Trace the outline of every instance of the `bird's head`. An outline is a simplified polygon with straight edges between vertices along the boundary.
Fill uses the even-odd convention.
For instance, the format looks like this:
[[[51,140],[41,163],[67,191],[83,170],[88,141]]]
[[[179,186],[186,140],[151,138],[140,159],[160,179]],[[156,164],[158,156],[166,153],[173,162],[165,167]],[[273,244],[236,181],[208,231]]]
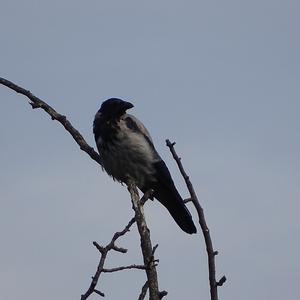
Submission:
[[[127,112],[125,111],[135,106],[132,103],[124,101],[120,99],[116,98],[111,98],[103,102],[99,110],[99,113],[107,119],[113,119],[121,117],[125,112]]]

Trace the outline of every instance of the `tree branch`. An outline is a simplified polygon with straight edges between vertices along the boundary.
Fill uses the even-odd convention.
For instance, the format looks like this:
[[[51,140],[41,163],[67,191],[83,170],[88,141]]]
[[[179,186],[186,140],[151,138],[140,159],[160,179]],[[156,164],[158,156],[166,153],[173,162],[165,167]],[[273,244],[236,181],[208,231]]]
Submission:
[[[224,275],[219,282],[216,281],[216,277],[215,256],[219,253],[216,251],[214,251],[209,229],[206,222],[203,209],[200,204],[199,201],[189,177],[185,171],[181,162],[181,158],[177,154],[174,147],[175,142],[171,143],[167,138],[166,144],[169,148],[171,152],[173,157],[177,164],[181,174],[183,177],[190,194],[190,199],[187,199],[186,202],[192,202],[195,207],[198,214],[199,221],[205,241],[208,258],[209,280],[210,284],[210,288],[211,300],[218,300],[218,292],[217,287],[223,285],[227,279]]]
[[[109,273],[116,272],[124,270],[135,269],[145,270],[147,267],[143,265],[137,265],[133,264],[133,265],[117,267],[113,268],[103,268],[102,271],[104,273]]]
[[[135,265],[128,266],[126,267],[122,267],[111,269],[104,269],[104,265],[107,255],[109,251],[119,249],[119,248],[115,246],[115,243],[117,239],[124,235],[129,231],[130,231],[130,227],[135,223],[135,218],[132,218],[122,231],[118,232],[115,233],[109,244],[104,247],[99,245],[98,243],[94,241],[93,244],[101,254],[97,269],[93,277],[92,276],[92,281],[88,289],[85,293],[86,294],[81,295],[81,300],[86,300],[92,293],[96,293],[104,297],[104,294],[96,289],[97,284],[101,273],[107,272],[112,272],[119,271],[123,269],[142,269],[141,266]],[[126,249],[121,248],[126,251],[118,251],[126,254],[127,250],[128,249]],[[145,266],[142,267],[145,268]]]
[[[138,229],[140,236],[142,253],[143,255],[144,265],[147,266],[146,272],[148,281],[149,289],[150,300],[160,300],[159,293],[158,282],[156,269],[154,260],[153,251],[152,245],[150,237],[150,231],[147,226],[144,215],[143,207],[141,204],[137,188],[135,184],[130,179],[127,184],[129,193],[131,194],[132,205],[135,212],[135,217]]]
[[[59,114],[58,112],[45,102],[31,93],[30,91],[23,88],[17,85],[10,81],[0,77],[0,84],[1,84],[13,90],[18,93],[23,95],[30,99],[29,103],[33,109],[40,108],[42,109],[51,116],[52,120],[56,120],[63,125],[65,129],[69,132],[78,145],[79,145],[80,149],[87,153],[90,157],[92,159],[101,165],[101,159],[98,153],[90,146],[87,143],[79,131],[74,128],[71,123],[67,120],[66,116]]]
[[[146,281],[142,288],[141,292],[139,296],[138,300],[144,300],[148,289],[149,288],[148,281]]]

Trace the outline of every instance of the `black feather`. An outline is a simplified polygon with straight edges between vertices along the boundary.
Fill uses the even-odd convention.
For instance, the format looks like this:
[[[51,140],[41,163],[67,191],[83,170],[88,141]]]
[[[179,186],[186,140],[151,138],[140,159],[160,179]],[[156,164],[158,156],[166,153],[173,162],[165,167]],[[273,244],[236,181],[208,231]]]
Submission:
[[[154,197],[162,204],[166,207],[172,216],[175,221],[183,231],[191,234],[197,232],[196,228],[193,222],[192,217],[185,204],[184,203],[182,198],[178,192],[171,177],[170,173],[164,161],[160,160],[159,162],[153,163],[156,171],[155,176],[157,181],[153,182],[149,182],[145,185],[150,185],[143,189],[143,193],[151,187],[154,191]]]

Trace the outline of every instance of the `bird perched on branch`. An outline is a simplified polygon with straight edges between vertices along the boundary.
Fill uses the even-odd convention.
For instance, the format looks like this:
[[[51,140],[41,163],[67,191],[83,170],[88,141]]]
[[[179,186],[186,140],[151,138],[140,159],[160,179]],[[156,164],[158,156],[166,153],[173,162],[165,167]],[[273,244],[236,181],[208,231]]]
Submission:
[[[154,146],[151,136],[143,124],[134,116],[126,113],[127,110],[132,108],[133,104],[116,98],[112,98],[103,102],[95,117],[93,125],[93,131],[98,150],[101,158],[103,168],[115,180],[126,183],[129,178],[133,179],[140,190],[144,193],[150,189],[154,190],[153,196],[168,209],[173,218],[182,230],[190,234],[196,233],[196,228],[194,224],[190,213],[184,203],[176,188],[166,165],[157,152]]]

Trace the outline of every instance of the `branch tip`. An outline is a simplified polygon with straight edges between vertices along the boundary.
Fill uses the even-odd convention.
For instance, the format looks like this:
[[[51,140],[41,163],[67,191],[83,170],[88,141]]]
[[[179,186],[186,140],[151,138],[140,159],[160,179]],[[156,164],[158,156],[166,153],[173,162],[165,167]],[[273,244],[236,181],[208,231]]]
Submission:
[[[152,255],[154,255],[155,252],[158,247],[158,244],[157,244],[153,247],[152,251]]]
[[[168,292],[164,290],[165,291],[160,291],[159,294],[159,299],[161,299],[168,294]]]
[[[116,251],[117,252],[123,253],[127,253],[128,249],[127,249],[120,247],[114,245],[112,248],[112,250]]]
[[[166,144],[169,148],[173,148],[175,146],[176,142],[174,141],[175,142],[170,142],[170,140],[168,139],[166,139]]]
[[[94,292],[102,297],[105,297],[105,294],[102,292],[98,290],[94,289]]]
[[[183,200],[185,204],[186,203],[191,202],[194,200],[192,198],[188,198]]]
[[[221,286],[225,283],[227,279],[226,276],[223,276],[216,284],[217,286]]]
[[[108,268],[110,269],[103,268],[102,271],[104,273],[110,273],[126,270],[134,269],[145,270],[146,268],[146,266],[142,265],[137,265],[133,264],[133,265],[117,267],[115,268]]]
[[[104,247],[99,245],[95,240],[93,243],[93,244],[102,255],[105,251],[105,248]]]
[[[40,105],[38,105],[38,104],[33,102],[29,102],[30,106],[31,104],[32,109],[35,109],[40,107]]]
[[[146,281],[142,288],[141,292],[139,296],[138,300],[144,300],[145,297],[148,289],[149,287],[148,281]]]

